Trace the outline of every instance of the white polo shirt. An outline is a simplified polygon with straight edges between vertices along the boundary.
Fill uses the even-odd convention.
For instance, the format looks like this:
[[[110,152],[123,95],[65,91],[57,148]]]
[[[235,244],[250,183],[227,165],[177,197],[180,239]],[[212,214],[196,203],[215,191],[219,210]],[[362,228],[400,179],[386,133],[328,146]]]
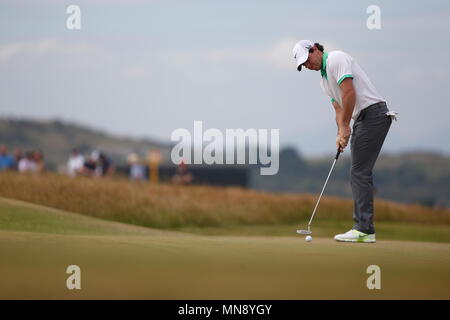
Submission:
[[[380,102],[386,102],[378,93],[366,74],[352,57],[346,53],[341,51],[332,51],[330,52],[324,52],[323,57],[321,86],[326,95],[330,97],[332,102],[337,101],[342,108],[342,97],[341,90],[339,86],[344,79],[349,78],[353,78],[353,82],[356,98],[355,106],[352,117],[355,121],[361,111],[371,105]]]

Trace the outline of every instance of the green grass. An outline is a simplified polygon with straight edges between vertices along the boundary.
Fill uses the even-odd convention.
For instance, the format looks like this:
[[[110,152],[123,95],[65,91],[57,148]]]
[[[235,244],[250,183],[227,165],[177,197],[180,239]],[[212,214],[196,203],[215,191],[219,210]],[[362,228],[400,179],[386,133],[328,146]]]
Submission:
[[[14,200],[0,198],[0,230],[37,232],[44,233],[90,235],[120,235],[145,234],[157,230],[137,226],[124,224],[72,213],[61,210]],[[390,240],[404,240],[436,242],[450,242],[450,227],[445,225],[437,225],[391,222],[378,222],[377,227],[377,235],[379,239]],[[289,237],[295,235],[295,230],[306,226],[306,221],[302,224],[259,224],[251,225],[229,224],[218,227],[201,227],[194,225],[170,229],[176,231],[204,235],[222,236],[226,235],[245,236],[278,236]],[[350,217],[346,220],[318,219],[313,226],[313,236],[332,238],[334,234],[346,231],[351,225]]]
[[[21,231],[41,233],[76,235],[121,235],[148,234],[152,229],[129,225],[95,218],[29,203],[15,200],[0,198],[0,230],[11,231]]]
[[[0,203],[0,267],[2,274],[0,281],[0,299],[318,299],[395,299],[450,299],[450,244],[442,243],[381,240],[375,244],[343,244],[319,236],[321,232],[327,233],[327,222],[320,223],[315,230],[316,236],[312,243],[305,243],[302,238],[294,235],[292,225],[250,227],[240,235],[237,228],[224,228],[221,235],[216,227],[214,236],[205,234],[213,232],[203,228],[203,235],[150,229],[108,221],[21,202],[2,199]],[[69,291],[65,286],[67,277],[66,268],[73,263],[81,267],[81,291]],[[373,263],[381,267],[381,290],[368,290],[366,268]]]
[[[433,225],[395,222],[376,222],[377,232],[377,238],[387,240],[403,240],[427,242],[435,242],[450,243],[450,227],[443,225]],[[209,227],[187,226],[173,229],[182,232],[187,232],[202,235],[232,235],[265,236],[285,236],[287,237],[295,235],[296,229],[306,228],[307,222],[302,224],[246,225],[227,225],[219,227]],[[318,221],[312,225],[313,236],[333,238],[335,234],[348,231],[352,227],[351,220],[346,221],[338,220],[325,220],[318,218]]]

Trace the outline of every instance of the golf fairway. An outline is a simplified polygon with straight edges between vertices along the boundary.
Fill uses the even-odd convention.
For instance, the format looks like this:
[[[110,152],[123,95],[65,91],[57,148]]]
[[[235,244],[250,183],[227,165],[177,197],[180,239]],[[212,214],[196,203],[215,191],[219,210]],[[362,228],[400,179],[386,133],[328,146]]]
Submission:
[[[102,220],[38,206],[34,207],[2,200],[0,240],[0,299],[351,299],[450,299],[450,245],[446,243],[395,241],[379,241],[375,244],[356,244],[336,243],[330,238],[315,238],[311,243],[305,243],[304,238],[296,236],[210,236],[168,231],[155,230]],[[70,265],[78,265],[81,269],[81,290],[68,290],[66,286],[66,268]],[[378,265],[381,269],[381,290],[368,290],[366,283],[369,276],[366,272],[369,265]],[[19,228],[23,224],[10,222],[12,214],[18,220],[32,214],[41,215],[42,224]]]

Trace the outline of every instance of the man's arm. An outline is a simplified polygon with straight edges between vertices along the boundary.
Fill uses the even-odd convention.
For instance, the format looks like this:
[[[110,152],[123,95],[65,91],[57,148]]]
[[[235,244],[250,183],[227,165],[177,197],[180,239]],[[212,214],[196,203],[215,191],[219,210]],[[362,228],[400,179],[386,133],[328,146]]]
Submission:
[[[349,127],[356,101],[356,97],[353,85],[353,81],[352,78],[347,78],[342,81],[340,85],[342,98],[343,110],[340,118],[339,125],[340,128],[348,126]]]
[[[342,152],[347,145],[351,134],[350,123],[355,105],[356,101],[356,97],[353,85],[353,81],[352,78],[347,78],[342,81],[340,85],[342,98],[342,102],[343,106],[340,108],[339,112],[340,113],[336,112],[336,120],[338,128],[338,139],[337,143],[340,147]]]
[[[337,101],[333,99],[332,102],[332,104],[334,108],[336,115],[336,123],[338,130],[338,134],[339,132],[339,123],[341,116],[342,110],[340,106]]]
[[[340,145],[340,142],[341,138],[339,134],[339,124],[341,120],[343,111],[342,109],[336,100],[332,99],[332,104],[334,108],[336,114],[336,118],[337,131],[336,144],[336,148],[339,148],[341,151],[342,153],[343,149]]]

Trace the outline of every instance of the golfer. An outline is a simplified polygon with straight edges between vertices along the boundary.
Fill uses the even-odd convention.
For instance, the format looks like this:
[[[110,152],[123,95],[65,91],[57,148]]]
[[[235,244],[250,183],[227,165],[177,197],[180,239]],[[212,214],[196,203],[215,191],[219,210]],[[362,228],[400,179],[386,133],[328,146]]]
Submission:
[[[366,74],[352,57],[343,51],[324,51],[324,47],[318,43],[313,43],[308,40],[302,40],[295,45],[293,52],[298,72],[304,67],[310,70],[321,71],[321,88],[330,99],[336,114],[337,134],[336,147],[342,152],[351,140],[351,185],[354,202],[353,216],[354,224],[351,230],[343,234],[336,235],[334,240],[346,242],[359,242],[372,243],[376,242],[375,231],[373,219],[374,215],[373,182],[372,171],[392,122],[397,112],[390,112],[387,107],[386,102],[378,93]],[[350,126],[351,119],[354,120],[352,130]]]

